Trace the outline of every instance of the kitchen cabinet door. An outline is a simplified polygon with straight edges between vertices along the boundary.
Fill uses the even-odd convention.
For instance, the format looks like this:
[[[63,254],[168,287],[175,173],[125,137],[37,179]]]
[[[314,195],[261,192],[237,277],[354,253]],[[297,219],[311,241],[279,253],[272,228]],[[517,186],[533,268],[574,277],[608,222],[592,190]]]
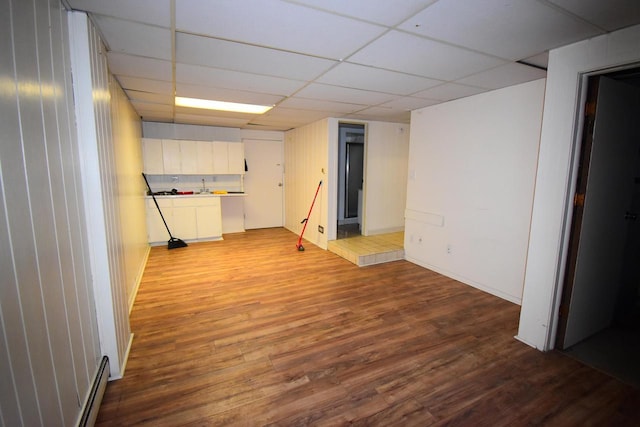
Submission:
[[[175,207],[174,205],[172,219],[170,227],[173,236],[184,240],[189,239],[197,239],[196,211],[196,207]]]
[[[157,175],[164,174],[163,154],[162,145],[162,139],[143,138],[142,141],[143,163],[143,169],[146,174],[155,174]]]
[[[148,241],[150,243],[155,243],[169,240],[169,236],[165,226],[153,200],[147,198],[146,209],[146,217]],[[160,206],[165,216],[170,218],[172,214],[172,208],[162,201],[164,200],[159,200],[159,204],[163,204],[165,206]]]
[[[219,199],[218,197],[210,199],[216,201],[216,203],[206,206],[200,206],[196,208],[196,215],[198,239],[213,238],[222,236],[222,227],[221,208]]]
[[[229,143],[225,142],[219,142],[217,141],[212,143],[213,155],[214,170],[214,174],[229,174],[228,153],[228,147]]]
[[[211,175],[215,173],[213,151],[213,143],[209,141],[196,141],[197,168],[197,174]]]
[[[245,174],[244,161],[244,143],[228,143],[228,164],[229,174]]]
[[[180,164],[181,174],[185,174],[189,175],[201,173],[198,170],[198,142],[196,141],[184,140],[179,141],[180,151]]]
[[[162,152],[163,158],[164,174],[181,174],[181,165],[180,142],[177,140],[167,140],[165,138],[162,142]]]

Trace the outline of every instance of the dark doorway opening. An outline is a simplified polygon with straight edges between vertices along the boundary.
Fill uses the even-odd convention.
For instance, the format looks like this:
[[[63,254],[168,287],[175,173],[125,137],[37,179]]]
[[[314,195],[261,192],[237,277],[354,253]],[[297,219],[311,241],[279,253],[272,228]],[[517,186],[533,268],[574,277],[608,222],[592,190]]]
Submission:
[[[587,364],[640,388],[640,222],[637,217],[640,210],[640,69],[632,69],[589,77],[582,139],[571,232],[559,319],[556,347]]]
[[[337,239],[360,235],[361,231],[363,215],[363,198],[365,141],[365,126],[361,124],[339,123],[339,152],[338,185],[338,214]]]

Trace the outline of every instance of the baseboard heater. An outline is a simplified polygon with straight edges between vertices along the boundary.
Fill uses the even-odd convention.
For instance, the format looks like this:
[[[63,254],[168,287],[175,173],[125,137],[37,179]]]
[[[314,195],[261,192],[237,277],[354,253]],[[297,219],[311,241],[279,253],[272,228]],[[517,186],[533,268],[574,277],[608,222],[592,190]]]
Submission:
[[[101,402],[106,388],[110,372],[109,365],[109,361],[107,356],[103,356],[89,394],[85,403],[81,418],[78,423],[78,427],[90,427],[94,426],[96,421]]]

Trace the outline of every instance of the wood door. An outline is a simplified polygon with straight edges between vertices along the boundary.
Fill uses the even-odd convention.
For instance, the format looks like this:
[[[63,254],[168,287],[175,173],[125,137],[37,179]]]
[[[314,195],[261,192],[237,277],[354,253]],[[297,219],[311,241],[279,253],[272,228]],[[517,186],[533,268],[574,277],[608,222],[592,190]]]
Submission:
[[[277,227],[283,227],[283,143],[279,141],[244,140],[245,152],[248,169],[245,173],[244,182],[244,189],[246,194],[244,206],[245,210],[245,229],[251,229]]]
[[[600,77],[590,159],[588,165],[588,177],[586,181],[586,194],[576,196],[577,205],[583,204],[581,229],[577,240],[572,283],[565,284],[570,290],[570,302],[562,301],[568,309],[562,345],[566,349],[610,325],[614,315],[617,295],[619,291],[627,229],[626,213],[631,204],[635,159],[639,148],[633,135],[637,136],[638,89],[605,77]]]

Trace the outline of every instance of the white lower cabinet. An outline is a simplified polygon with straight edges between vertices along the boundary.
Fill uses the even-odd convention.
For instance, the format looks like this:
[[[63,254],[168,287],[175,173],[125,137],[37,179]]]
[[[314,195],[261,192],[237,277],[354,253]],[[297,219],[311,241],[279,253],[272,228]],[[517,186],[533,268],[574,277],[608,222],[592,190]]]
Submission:
[[[167,198],[157,198],[163,214],[173,236],[185,240],[212,240],[222,238],[222,222],[220,202],[220,198],[216,196],[207,197],[201,196],[195,197],[179,196]],[[169,236],[155,205],[152,199],[147,199],[147,220],[148,242],[155,243],[167,241]]]

